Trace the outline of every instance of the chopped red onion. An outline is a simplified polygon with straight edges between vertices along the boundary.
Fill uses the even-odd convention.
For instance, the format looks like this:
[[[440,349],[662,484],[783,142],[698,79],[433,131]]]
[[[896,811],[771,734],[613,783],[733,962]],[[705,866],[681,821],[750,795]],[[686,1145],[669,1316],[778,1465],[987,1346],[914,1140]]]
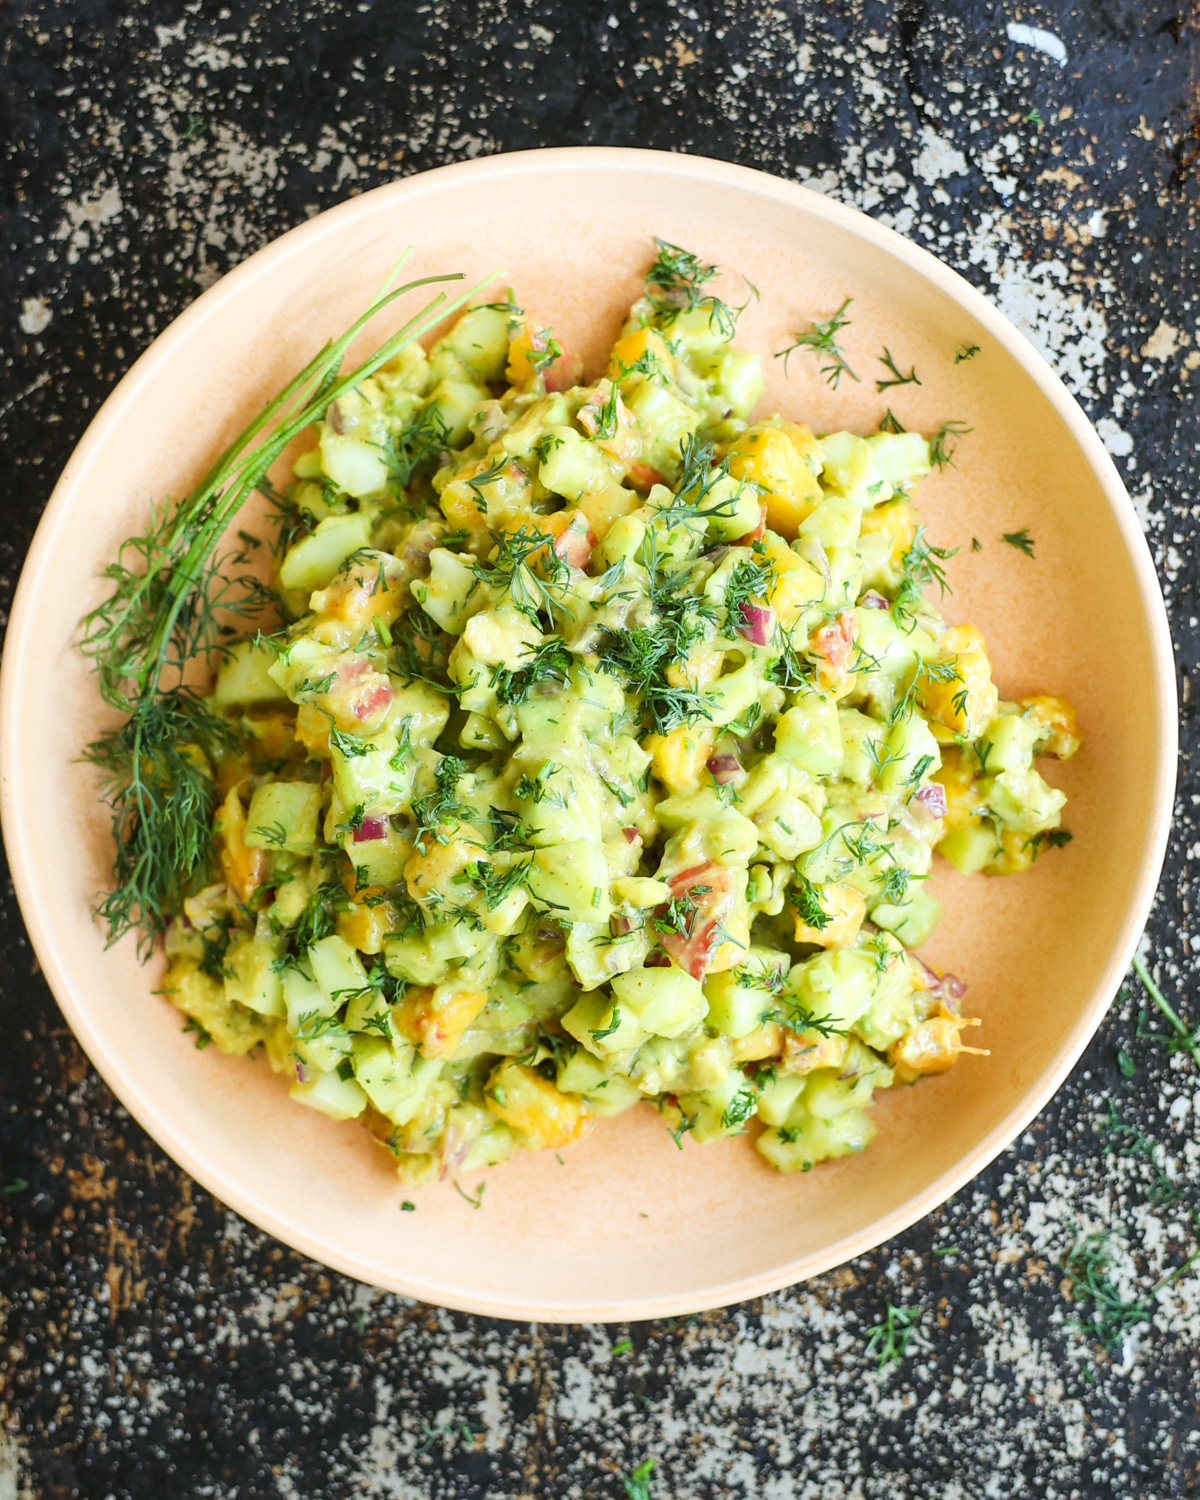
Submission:
[[[916,955],[912,955],[921,966],[930,981],[929,990],[951,1013],[957,1013],[958,1003],[966,993],[967,983],[951,973],[941,974]]]
[[[624,827],[622,831],[627,841],[631,844],[637,842],[640,837],[640,831],[635,827]]]
[[[940,819],[946,817],[948,809],[945,788],[939,783],[934,782],[920,788],[915,795],[914,800],[919,803],[934,817]]]
[[[730,753],[710,756],[706,762],[706,768],[718,785],[725,785],[742,773],[743,769],[736,755]]]
[[[872,589],[865,592],[859,600],[859,607],[878,610],[886,610],[890,608],[890,604],[886,597]]]
[[[729,545],[722,545],[708,551],[703,554],[704,559],[717,565],[730,549]]]
[[[613,936],[623,936],[633,931],[634,927],[632,919],[623,913],[618,912],[613,914],[610,920],[610,930]]]
[[[583,376],[583,361],[577,354],[565,352],[544,371],[545,388],[549,393],[565,391],[579,384]]]
[[[761,606],[743,602],[740,608],[741,623],[737,631],[738,635],[751,644],[757,646],[767,646],[773,622],[773,610],[768,606]]]
[[[384,817],[364,817],[359,826],[353,833],[353,843],[360,843],[380,840],[387,836],[388,820]]]
[[[644,967],[671,967],[671,960],[667,954],[657,951],[648,954],[644,962]]]

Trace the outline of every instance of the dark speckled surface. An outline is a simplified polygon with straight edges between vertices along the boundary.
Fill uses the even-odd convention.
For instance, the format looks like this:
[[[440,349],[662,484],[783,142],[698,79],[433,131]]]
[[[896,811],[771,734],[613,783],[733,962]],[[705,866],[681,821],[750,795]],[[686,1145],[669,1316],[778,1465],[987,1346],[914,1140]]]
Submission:
[[[0,905],[0,1368],[4,1372],[0,1497],[393,1497],[397,1500],[622,1497],[621,1475],[652,1456],[654,1500],[730,1496],[782,1500],[951,1500],[1192,1495],[1200,1489],[1200,1267],[1151,1297],[1152,1320],[1110,1354],[1079,1323],[1060,1265],[1078,1227],[1116,1231],[1114,1277],[1127,1298],[1143,1297],[1200,1242],[1200,1074],[1188,1057],[1136,1036],[1140,991],[1121,999],[1069,1083],[1025,1137],[945,1209],[876,1253],[793,1292],[693,1319],[609,1329],[512,1326],[417,1306],[346,1282],[263,1237],[195,1187],[130,1121],[89,1068],[38,975],[9,886]],[[913,236],[966,274],[1039,342],[1100,426],[1143,515],[1172,612],[1184,703],[1178,826],[1147,949],[1167,991],[1196,1017],[1194,718],[1188,684],[1197,662],[1198,371],[1196,13],[1185,1],[752,3],[329,3],[187,4],[9,0],[2,7],[0,302],[0,611],[62,462],[112,383],[197,291],[282,229],[379,181],[480,153],[576,142],[659,146],[725,157],[809,182]],[[887,1302],[921,1310],[920,1331],[903,1363],[879,1374],[864,1345]],[[1008,36],[1010,22],[1054,33],[1066,62]]]

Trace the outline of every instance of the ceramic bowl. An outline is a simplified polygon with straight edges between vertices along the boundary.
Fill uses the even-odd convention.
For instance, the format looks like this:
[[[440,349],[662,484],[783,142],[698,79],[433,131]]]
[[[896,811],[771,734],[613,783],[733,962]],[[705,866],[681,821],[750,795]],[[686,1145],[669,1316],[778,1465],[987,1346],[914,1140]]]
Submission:
[[[450,1307],[523,1320],[643,1319],[731,1303],[807,1278],[877,1245],[936,1207],[1000,1152],[1044,1106],[1091,1038],[1125,971],[1152,899],[1169,825],[1176,753],[1175,678],[1163,603],[1136,515],[1108,455],[1072,397],[1027,341],[966,281],[896,234],[816,193],[750,170],[702,159],[630,150],[566,149],[495,157],[433,171],[360,196],[284,235],[208,290],[145,353],[106,402],[63,472],[25,565],[10,626],[2,683],[3,821],[18,894],[42,968],[80,1042],[113,1091],[164,1149],[225,1204],[302,1252],[360,1280]],[[917,497],[931,540],[955,548],[945,614],[983,628],[1003,696],[1058,692],[1076,704],[1085,740],[1079,756],[1046,772],[1068,792],[1071,842],[1018,878],[963,880],[943,866],[934,878],[947,915],[926,956],[964,977],[989,1057],[963,1058],[951,1073],[879,1097],[876,1140],[865,1153],[792,1178],[773,1174],[743,1138],[678,1150],[650,1108],[621,1115],[565,1154],[523,1154],[490,1174],[479,1210],[446,1183],[406,1194],[367,1134],[297,1106],[266,1066],[197,1048],[157,989],[162,963],[139,964],[131,938],[109,948],[90,911],[110,865],[108,820],[79,751],[108,721],[76,644],[79,617],[107,591],[98,576],[124,536],[143,527],[151,500],[186,492],[245,420],[363,306],[402,247],[414,244],[413,274],[455,269],[475,278],[493,269],[595,374],[651,259],[658,234],[750,279],[761,294],[743,312],[739,340],[766,355],[763,410],[829,429],[874,430],[888,403],[907,427],[931,431],[950,418],[969,426],[953,466],[926,480]],[[843,344],[860,381],[828,386],[811,354],[772,359],[810,319],[826,316],[852,297]],[[923,383],[876,393],[885,344]],[[998,539],[1024,528],[1036,542],[1033,560]],[[956,365],[955,348],[974,343],[979,354]]]

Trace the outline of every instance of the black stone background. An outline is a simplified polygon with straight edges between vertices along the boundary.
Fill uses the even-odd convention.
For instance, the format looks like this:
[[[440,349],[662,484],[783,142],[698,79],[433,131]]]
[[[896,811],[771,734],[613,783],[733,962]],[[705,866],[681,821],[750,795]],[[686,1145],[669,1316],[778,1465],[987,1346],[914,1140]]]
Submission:
[[[1134,1036],[1141,995],[1125,994],[1061,1094],[1020,1141],[951,1204],[877,1252],[804,1288],[703,1317],[611,1329],[514,1326],[430,1309],[350,1284],[263,1237],[197,1188],[134,1125],[89,1068],[38,975],[9,884],[0,903],[0,1207],[5,1427],[0,1436],[0,1496],[621,1497],[621,1475],[654,1456],[653,1497],[875,1498],[1183,1496],[1200,1490],[1200,1271],[1181,1278],[1156,1300],[1153,1326],[1110,1356],[1079,1328],[1060,1265],[1076,1224],[1123,1232],[1122,1290],[1141,1296],[1196,1243],[1198,1075],[1189,1058]],[[906,230],[999,299],[1036,286],[1027,320],[1103,428],[1143,509],[1172,612],[1184,703],[1179,819],[1148,948],[1169,993],[1196,1016],[1192,880],[1195,721],[1186,690],[1196,666],[1196,365],[1197,16],[1186,1],[804,0],[788,3],[465,0],[266,0],[180,5],[173,0],[8,0],[0,7],[3,222],[0,281],[0,609],[5,609],[39,515],[65,457],[117,377],[204,284],[276,234],[354,191],[468,155],[561,143],[620,143],[697,151],[808,180]],[[879,1374],[864,1345],[887,1301],[923,1309],[922,1334],[905,1363]],[[1006,38],[1008,21],[1048,27],[1066,43],[1067,66]],[[962,169],[936,179],[926,129],[963,154]],[[1100,1127],[1111,1102],[1134,1135]]]

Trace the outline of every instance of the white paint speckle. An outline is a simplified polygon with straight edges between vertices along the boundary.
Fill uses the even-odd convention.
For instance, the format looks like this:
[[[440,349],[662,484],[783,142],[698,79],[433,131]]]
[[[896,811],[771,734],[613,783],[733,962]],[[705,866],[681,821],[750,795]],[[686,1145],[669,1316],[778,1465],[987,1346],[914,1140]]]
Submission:
[[[925,182],[930,185],[951,176],[968,174],[967,158],[947,140],[928,126],[922,126],[921,131],[922,148],[913,163],[914,172]]]
[[[49,326],[53,315],[45,297],[25,298],[22,302],[18,323],[22,331],[31,336],[38,336]]]
[[[1005,28],[1009,40],[1018,45],[1027,46],[1049,57],[1061,66],[1065,66],[1067,59],[1067,53],[1065,45],[1057,35],[1047,30],[1018,23],[1009,22]]]
[[[1095,423],[1096,429],[1109,452],[1115,457],[1122,457],[1131,453],[1134,447],[1133,438],[1111,417],[1101,417]]]

